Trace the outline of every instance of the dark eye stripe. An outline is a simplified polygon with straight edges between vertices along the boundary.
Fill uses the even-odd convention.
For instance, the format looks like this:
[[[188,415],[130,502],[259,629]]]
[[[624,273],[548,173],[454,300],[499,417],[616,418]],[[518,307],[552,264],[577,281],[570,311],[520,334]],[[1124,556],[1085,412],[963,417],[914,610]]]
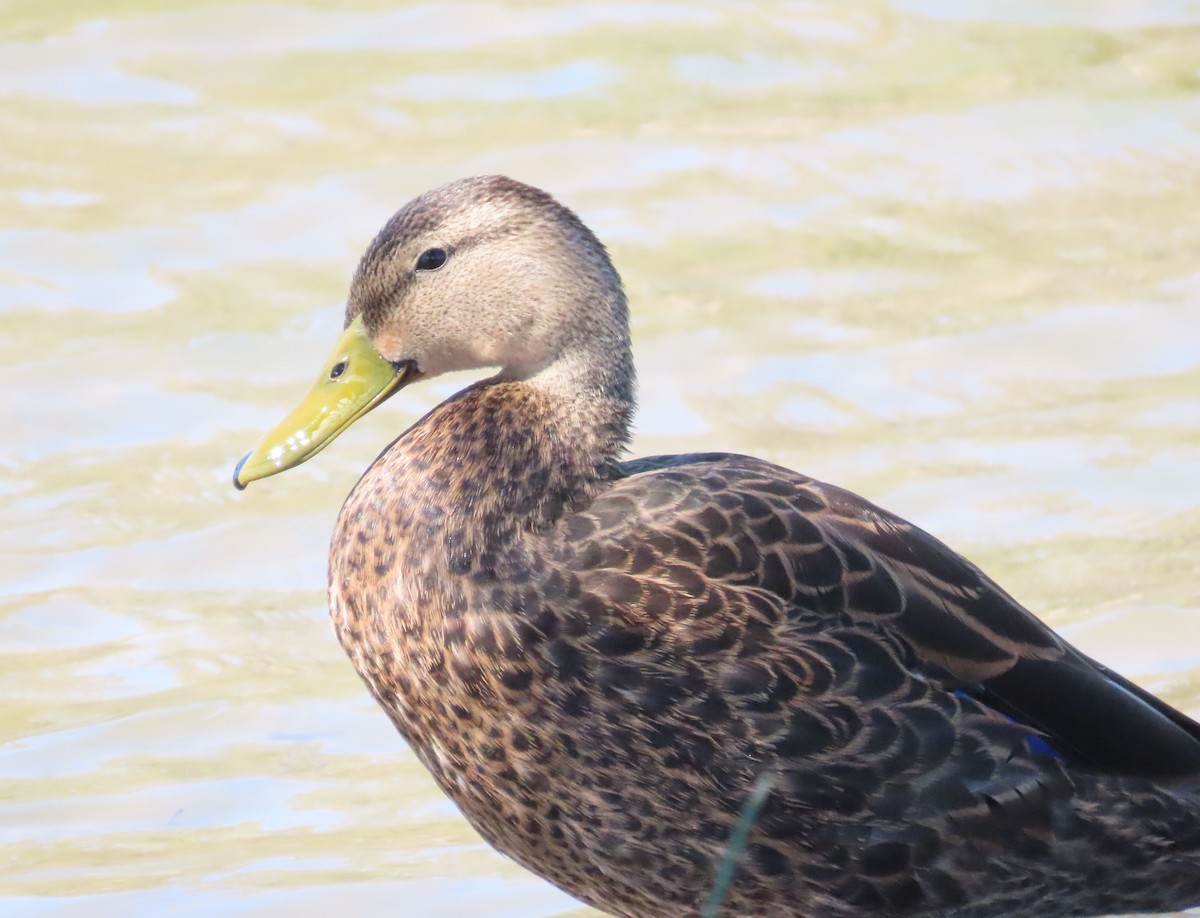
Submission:
[[[444,265],[447,259],[447,252],[441,248],[432,248],[423,252],[418,258],[415,267],[417,271],[431,271],[436,270]]]

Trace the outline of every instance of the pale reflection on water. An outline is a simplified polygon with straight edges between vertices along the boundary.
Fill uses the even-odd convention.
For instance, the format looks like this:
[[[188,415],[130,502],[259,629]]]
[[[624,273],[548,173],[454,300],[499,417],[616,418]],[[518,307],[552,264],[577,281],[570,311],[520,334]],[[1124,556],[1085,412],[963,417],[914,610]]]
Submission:
[[[1191,2],[964,2],[527,4],[203,3],[15,4],[0,13],[0,418],[6,435],[0,473],[0,915],[346,915],[561,916],[588,913],[481,845],[372,706],[327,628],[323,592],[327,538],[340,501],[368,460],[406,424],[465,380],[409,389],[305,467],[242,496],[228,485],[233,462],[310,381],[340,326],[340,301],[359,252],[383,220],[411,194],[459,175],[500,170],[546,187],[577,208],[611,246],[633,298],[642,398],[636,452],[722,449],[755,453],[858,490],[948,539],[1082,647],[1188,710],[1200,714],[1200,281],[1193,254],[1200,249],[1200,6]]]

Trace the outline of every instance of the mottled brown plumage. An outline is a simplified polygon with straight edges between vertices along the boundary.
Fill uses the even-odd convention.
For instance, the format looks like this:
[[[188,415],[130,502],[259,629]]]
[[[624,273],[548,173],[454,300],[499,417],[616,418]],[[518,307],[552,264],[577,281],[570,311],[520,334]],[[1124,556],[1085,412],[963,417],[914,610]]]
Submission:
[[[751,787],[765,773],[772,788],[743,853],[723,914],[743,916],[1061,916],[1173,910],[1200,904],[1200,726],[1072,649],[969,563],[928,534],[847,492],[753,458],[713,453],[619,462],[634,402],[625,297],[604,249],[576,217],[542,192],[500,177],[456,182],[411,202],[387,225],[365,255],[350,295],[347,322],[361,314],[381,355],[424,374],[492,365],[502,370],[438,406],[388,446],[351,493],[336,525],[330,560],[331,611],[339,638],[368,687],[440,785],[490,844],[605,913],[635,918],[696,916]],[[414,271],[417,256],[435,245],[449,254],[437,272]]]

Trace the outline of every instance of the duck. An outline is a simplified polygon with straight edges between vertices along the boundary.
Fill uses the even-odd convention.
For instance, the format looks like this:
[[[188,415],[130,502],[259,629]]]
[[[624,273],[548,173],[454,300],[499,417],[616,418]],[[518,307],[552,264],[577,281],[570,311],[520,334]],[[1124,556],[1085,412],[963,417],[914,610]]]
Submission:
[[[603,913],[624,918],[691,918],[701,915],[723,863],[731,867],[719,914],[747,918],[971,918],[1084,916],[1174,911],[1200,905],[1200,724],[1069,644],[970,562],[925,531],[848,491],[754,457],[717,452],[624,459],[636,400],[627,297],[606,247],[573,211],[543,190],[500,175],[456,180],[412,199],[385,224],[361,258],[348,292],[343,333],[309,394],[235,468],[237,489],[308,461],[355,421],[403,388],[451,371],[475,370],[481,378],[429,411],[381,452],[346,498],[332,534],[328,571],[329,609],[337,637],[368,690],[433,778],[485,840],[511,859]]]

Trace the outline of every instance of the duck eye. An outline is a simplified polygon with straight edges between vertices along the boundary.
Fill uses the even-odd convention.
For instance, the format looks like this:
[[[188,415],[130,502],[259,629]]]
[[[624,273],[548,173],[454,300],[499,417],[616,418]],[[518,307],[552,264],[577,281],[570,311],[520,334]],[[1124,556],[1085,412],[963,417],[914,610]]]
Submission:
[[[347,360],[343,359],[332,367],[329,374],[330,379],[337,379],[344,373],[347,368]]]
[[[447,252],[441,248],[432,248],[423,252],[418,258],[416,264],[416,270],[421,271],[431,271],[436,270],[441,267],[447,261]]]

